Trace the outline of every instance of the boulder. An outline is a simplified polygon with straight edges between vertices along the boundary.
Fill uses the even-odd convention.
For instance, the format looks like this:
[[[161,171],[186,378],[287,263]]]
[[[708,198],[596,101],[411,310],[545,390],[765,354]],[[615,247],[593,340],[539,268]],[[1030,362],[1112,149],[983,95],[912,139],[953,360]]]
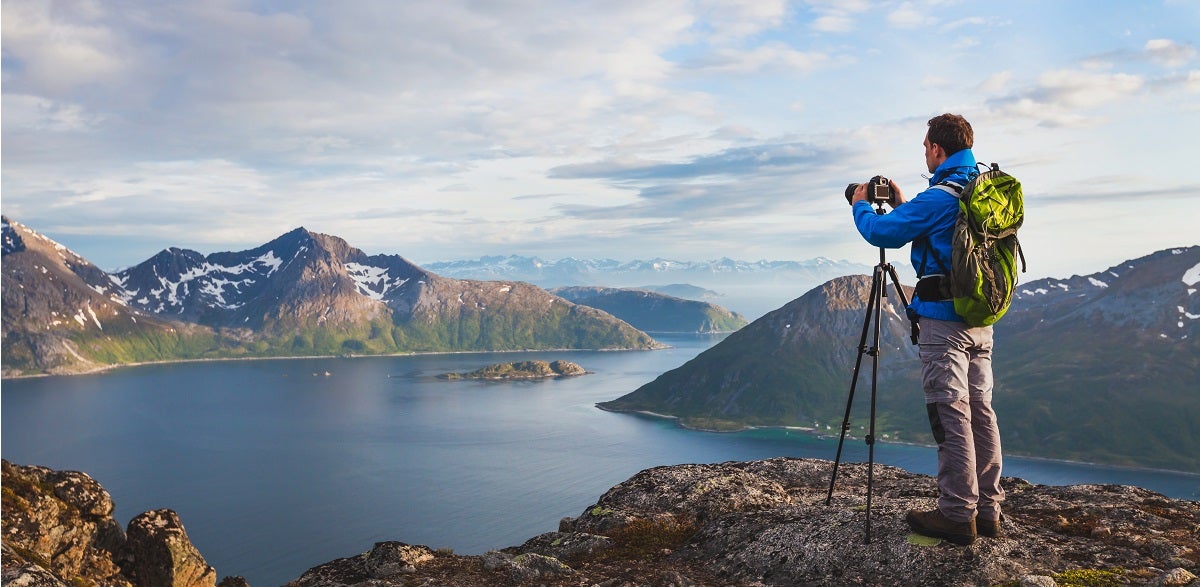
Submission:
[[[191,543],[176,513],[165,509],[145,513],[133,519],[125,532],[113,517],[114,504],[110,495],[96,480],[81,472],[52,470],[44,467],[15,465],[3,459],[3,583],[16,586],[101,585],[113,587],[214,587],[216,573]],[[242,577],[231,577],[221,582],[224,587],[248,587]]]
[[[131,520],[126,531],[127,540],[123,555],[122,566],[137,587],[215,587],[217,578],[215,569],[207,564],[203,557],[191,543],[177,514],[170,509],[160,509],[143,513]]]

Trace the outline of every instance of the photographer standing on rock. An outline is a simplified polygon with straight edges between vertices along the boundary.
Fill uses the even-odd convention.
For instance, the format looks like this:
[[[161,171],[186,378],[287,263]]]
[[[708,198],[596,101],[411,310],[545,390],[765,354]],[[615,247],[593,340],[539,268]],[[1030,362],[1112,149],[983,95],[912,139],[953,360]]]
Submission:
[[[890,180],[892,214],[877,214],[868,200],[868,183],[859,184],[850,198],[856,227],[869,244],[883,248],[898,248],[911,242],[911,259],[919,280],[907,313],[919,323],[919,341],[923,386],[929,421],[937,444],[939,500],[938,507],[930,511],[910,510],[905,519],[915,532],[962,545],[972,544],[977,535],[997,537],[1002,534],[1000,505],[1005,495],[999,483],[1002,465],[1000,438],[995,414],[991,405],[993,386],[991,353],[993,344],[992,326],[969,327],[955,311],[953,302],[941,294],[940,280],[949,274],[952,251],[952,235],[960,203],[953,193],[933,187],[948,181],[963,187],[977,174],[972,127],[964,117],[944,113],[929,120],[924,146],[930,188],[907,201],[898,186]]]

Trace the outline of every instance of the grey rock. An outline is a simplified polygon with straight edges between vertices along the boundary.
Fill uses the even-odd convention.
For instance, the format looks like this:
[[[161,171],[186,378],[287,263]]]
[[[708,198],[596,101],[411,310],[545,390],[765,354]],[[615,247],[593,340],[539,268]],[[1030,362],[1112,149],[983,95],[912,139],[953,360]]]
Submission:
[[[1020,587],[1057,587],[1057,582],[1051,577],[1043,575],[1028,575],[1021,578]]]
[[[586,533],[564,532],[553,532],[543,534],[530,539],[520,546],[511,550],[513,554],[534,553],[568,561],[575,558],[590,557],[596,553],[612,546],[614,540],[606,536]]]
[[[142,514],[130,522],[127,533],[112,517],[114,504],[109,493],[94,479],[82,472],[52,470],[44,467],[16,465],[3,460],[4,505],[3,530],[4,555],[3,564],[5,585],[91,584],[112,587],[152,586],[157,587],[213,587],[217,575],[191,543],[176,513],[170,510],[158,510]],[[239,587],[236,582],[225,587]]]
[[[1010,496],[1005,505],[1009,536],[998,539],[981,538],[969,547],[911,545],[904,515],[908,509],[930,509],[936,504],[937,490],[932,478],[881,465],[875,465],[870,544],[864,543],[866,526],[865,493],[868,468],[865,464],[843,464],[831,504],[825,505],[832,463],[820,460],[779,458],[762,461],[664,467],[646,470],[607,492],[577,518],[562,523],[575,531],[603,532],[638,519],[658,519],[665,515],[697,521],[698,532],[672,556],[692,561],[736,582],[761,581],[768,585],[841,584],[883,585],[906,584],[966,585],[997,584],[1029,575],[1046,575],[1078,567],[1083,560],[1090,569],[1141,569],[1181,561],[1195,554],[1194,528],[1200,526],[1200,503],[1170,499],[1141,488],[1105,485],[1035,486],[1014,477],[1002,480]],[[1114,529],[1112,537],[1093,536],[1091,530],[1098,525]]]
[[[368,584],[377,579],[414,572],[419,564],[436,558],[434,551],[424,546],[415,546],[400,542],[390,541],[376,543],[371,550],[353,557],[338,559],[308,570],[295,582],[297,587],[340,587],[353,585]]]
[[[556,558],[533,553],[517,555],[511,561],[509,572],[514,581],[521,583],[546,578],[551,578],[574,574],[574,570]]]
[[[138,587],[215,587],[217,576],[215,569],[207,564],[203,557],[191,543],[177,514],[170,509],[160,509],[143,513],[131,520],[127,528],[123,567]]]
[[[499,551],[490,551],[482,556],[484,569],[488,571],[500,571],[506,574],[512,582],[519,584],[539,579],[558,577],[573,574],[574,570],[556,558],[534,553],[524,553],[515,555]]]
[[[4,459],[2,463],[5,494],[3,518],[3,542],[7,549],[3,564],[6,571],[24,562],[28,562],[66,581],[76,578],[108,585],[130,585],[114,561],[114,553],[123,547],[125,537],[120,526],[111,516],[113,505],[110,495],[101,485],[85,473],[72,471],[56,471],[44,467],[15,465]],[[40,576],[35,570],[26,570],[30,577]],[[19,550],[26,556],[7,556]]]
[[[1197,579],[1196,575],[1183,568],[1177,567],[1157,577],[1148,584],[1153,587],[1178,587],[1200,583]]]
[[[434,558],[433,552],[425,546],[414,546],[399,542],[377,542],[367,555],[364,564],[365,572],[374,578],[380,578],[403,572],[412,572],[417,564]]]

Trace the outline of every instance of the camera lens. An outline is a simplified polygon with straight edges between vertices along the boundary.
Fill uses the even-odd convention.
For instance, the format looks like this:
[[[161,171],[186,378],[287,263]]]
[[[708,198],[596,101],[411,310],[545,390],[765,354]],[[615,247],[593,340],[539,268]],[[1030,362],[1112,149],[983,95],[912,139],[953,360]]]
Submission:
[[[848,203],[852,202],[853,195],[855,191],[860,184],[858,183],[852,183],[847,186],[845,193],[845,197]]]

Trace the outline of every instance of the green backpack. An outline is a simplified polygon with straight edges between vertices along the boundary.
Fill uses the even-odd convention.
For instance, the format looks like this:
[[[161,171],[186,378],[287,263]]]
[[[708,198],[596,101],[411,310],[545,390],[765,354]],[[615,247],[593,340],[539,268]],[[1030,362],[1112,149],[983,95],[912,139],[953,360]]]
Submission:
[[[949,181],[934,186],[955,195],[959,200],[959,209],[952,240],[952,261],[950,265],[950,280],[942,279],[942,286],[946,297],[953,299],[955,310],[971,327],[992,325],[1008,311],[1017,283],[1016,258],[1020,257],[1023,273],[1027,268],[1016,233],[1024,219],[1023,194],[1020,182],[993,163],[990,169],[976,176],[964,187]]]

